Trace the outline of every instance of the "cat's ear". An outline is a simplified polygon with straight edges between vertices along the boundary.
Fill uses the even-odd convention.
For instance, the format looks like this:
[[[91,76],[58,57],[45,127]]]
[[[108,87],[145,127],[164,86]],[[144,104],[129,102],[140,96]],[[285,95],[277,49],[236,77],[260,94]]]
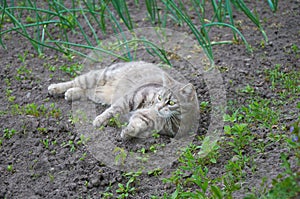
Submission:
[[[190,83],[188,83],[188,84],[181,88],[180,91],[181,94],[186,97],[191,101],[194,99],[195,95],[195,90],[194,86]]]
[[[170,76],[165,73],[163,75],[163,86],[168,87],[170,87],[174,85],[174,81]]]

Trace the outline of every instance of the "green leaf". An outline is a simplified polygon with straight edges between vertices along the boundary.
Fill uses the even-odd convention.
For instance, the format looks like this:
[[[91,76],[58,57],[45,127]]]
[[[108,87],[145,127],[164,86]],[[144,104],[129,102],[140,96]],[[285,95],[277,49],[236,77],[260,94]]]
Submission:
[[[210,187],[213,194],[215,196],[219,199],[222,199],[223,197],[223,196],[222,192],[218,186],[213,185]]]
[[[178,190],[176,188],[175,192],[173,192],[172,196],[171,194],[171,199],[177,199],[178,195]]]

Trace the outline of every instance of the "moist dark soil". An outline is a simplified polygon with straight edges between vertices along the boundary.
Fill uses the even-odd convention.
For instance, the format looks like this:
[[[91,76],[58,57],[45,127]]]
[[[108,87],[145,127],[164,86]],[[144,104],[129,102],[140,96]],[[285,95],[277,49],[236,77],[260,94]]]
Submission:
[[[48,49],[44,49],[44,56],[39,56],[27,40],[19,34],[14,32],[5,36],[4,42],[7,49],[0,48],[1,67],[0,72],[0,134],[1,138],[9,132],[14,135],[9,138],[4,138],[0,147],[0,198],[102,198],[101,193],[109,191],[115,194],[119,183],[125,184],[129,179],[123,176],[124,172],[111,168],[95,158],[84,144],[80,144],[80,134],[76,133],[75,126],[71,118],[72,104],[65,101],[62,96],[48,96],[47,88],[50,84],[69,80],[73,77],[58,68],[64,65],[69,66],[75,63],[81,63],[83,59],[76,56],[70,60],[58,52]],[[300,1],[279,1],[279,9],[275,14],[271,12],[266,2],[249,1],[247,5],[251,8],[255,8],[263,23],[269,42],[263,42],[263,36],[259,31],[246,17],[241,14],[235,16],[240,23],[239,28],[253,48],[253,53],[247,52],[245,46],[240,44],[214,46],[215,60],[216,65],[222,73],[229,108],[228,112],[235,110],[235,106],[245,104],[250,96],[238,91],[249,85],[253,87],[257,96],[267,99],[279,99],[278,95],[271,89],[271,83],[266,77],[265,70],[274,68],[275,64],[280,64],[283,72],[300,71],[299,58],[291,49],[292,44],[300,47]],[[242,198],[248,192],[258,187],[265,175],[270,180],[274,178],[284,170],[281,166],[280,153],[288,150],[284,144],[276,142],[266,148],[266,151],[255,158],[256,168],[254,173],[249,167],[245,169],[245,179],[240,190],[234,193],[234,198]],[[175,162],[164,169],[162,174],[158,176],[151,176],[142,173],[135,184],[136,192],[128,198],[149,198],[154,195],[162,197],[166,193],[172,193],[175,187],[163,183],[162,179],[170,176],[178,164]],[[272,108],[280,110],[282,114],[279,122],[274,128],[276,133],[280,133],[280,129],[276,130],[277,126],[288,125],[296,121],[299,114],[296,109],[297,99],[288,103]],[[230,148],[220,149],[220,155],[216,164],[208,165],[210,178],[215,178],[225,173],[224,165],[231,159],[234,154]],[[196,87],[200,102],[209,100],[206,86],[200,74],[192,76],[189,70],[182,67],[180,71],[184,77]],[[132,17],[140,27],[148,27],[152,24],[147,20],[142,20],[146,16],[145,5],[141,4],[140,8],[136,8],[134,4],[129,4],[132,11]],[[219,40],[232,40],[232,35],[228,28],[216,28],[211,31],[211,38]],[[207,129],[210,122],[209,111],[201,112],[198,135],[205,135]],[[265,139],[271,131],[267,129],[262,130],[253,125],[253,134],[258,134]],[[78,34],[70,33],[70,41],[81,44],[84,40]],[[119,130],[109,126],[108,131],[112,131],[112,137],[116,137],[116,142],[123,144],[119,137]],[[179,26],[170,22],[170,29],[189,32],[188,28]],[[21,62],[20,55],[28,54],[25,60]],[[53,66],[57,70],[50,71],[48,66]],[[22,109],[31,105],[31,111]],[[99,31],[100,38],[107,38]],[[98,110],[103,110],[107,107],[99,106]],[[250,156],[254,151],[245,151]],[[147,61],[147,57],[138,57]],[[35,104],[39,110],[34,111]],[[13,165],[10,170],[7,165]],[[82,51],[87,54],[87,49]],[[180,66],[180,61],[175,62]],[[89,29],[86,24],[85,30]],[[292,167],[297,166],[292,163]]]

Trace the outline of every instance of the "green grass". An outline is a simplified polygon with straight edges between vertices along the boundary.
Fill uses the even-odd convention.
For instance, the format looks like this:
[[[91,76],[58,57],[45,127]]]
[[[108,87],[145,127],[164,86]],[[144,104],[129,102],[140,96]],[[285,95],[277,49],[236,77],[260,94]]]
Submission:
[[[3,138],[9,139],[13,137],[13,136],[16,132],[16,130],[14,129],[9,129],[7,128],[3,130]]]
[[[106,50],[106,46],[101,46],[101,40],[97,31],[96,27],[100,29],[105,36],[107,33],[107,24],[111,24],[114,33],[118,34],[128,30],[132,31],[137,27],[126,1],[117,0],[107,1],[102,0],[94,1],[78,1],[72,0],[68,6],[61,1],[55,0],[47,2],[36,2],[28,0],[22,0],[17,3],[4,1],[0,6],[1,11],[0,16],[0,44],[5,49],[5,36],[12,32],[16,32],[25,37],[39,54],[43,53],[45,48],[50,48],[58,51],[66,55],[75,54],[86,56],[80,49],[89,49],[120,58],[124,60],[132,60],[133,56],[130,52],[130,47],[126,44],[124,44],[125,56],[121,56],[110,50]],[[166,28],[169,18],[175,23],[189,28],[201,47],[207,55],[211,62],[213,62],[213,52],[211,46],[214,45],[228,43],[236,43],[241,39],[248,49],[251,50],[245,38],[237,28],[235,20],[233,16],[235,12],[239,15],[245,15],[252,21],[253,25],[257,27],[267,42],[267,37],[261,24],[258,16],[242,0],[230,1],[232,0],[218,1],[213,0],[209,1],[191,0],[187,2],[168,0],[154,1],[145,0],[147,14],[145,18],[158,28]],[[233,33],[234,41],[211,41],[208,35],[213,26],[219,26],[226,27]],[[83,43],[77,44],[70,40],[70,33],[74,32],[84,39]],[[277,0],[271,0],[267,3],[273,12],[277,10]],[[209,16],[205,11],[208,6],[212,6],[214,12]],[[197,16],[196,20],[201,29],[199,30],[191,17],[191,13]],[[22,63],[26,60],[27,52],[18,56]],[[122,36],[119,40],[120,43],[126,43],[129,40]],[[142,9],[137,0],[134,9]],[[152,49],[157,52],[164,50],[155,48],[152,45]],[[88,25],[88,29],[83,30],[83,23]],[[51,31],[53,28],[58,29],[59,33]],[[77,20],[81,15],[83,20]]]
[[[7,92],[7,101],[10,103],[7,111],[6,114],[11,113],[9,114],[16,115],[28,115],[36,117],[42,117],[44,116],[48,118],[49,117],[59,118],[61,115],[61,111],[58,107],[57,109],[54,103],[51,103],[49,107],[45,107],[45,105],[43,104],[39,105],[35,103],[30,103],[22,106],[14,102],[16,97],[11,95],[12,92],[8,91]]]
[[[294,70],[296,71],[284,72],[283,71],[283,66],[279,64],[276,64],[273,69],[269,69],[265,70],[266,78],[267,81],[271,82],[271,87],[272,91],[273,91],[283,99],[288,97],[292,99],[294,99],[300,91],[300,71]]]

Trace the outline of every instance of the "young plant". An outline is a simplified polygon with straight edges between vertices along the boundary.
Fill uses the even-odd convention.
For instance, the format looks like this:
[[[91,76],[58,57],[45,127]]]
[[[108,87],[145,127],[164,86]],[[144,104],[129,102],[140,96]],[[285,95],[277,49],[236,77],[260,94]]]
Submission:
[[[7,129],[4,129],[3,133],[3,137],[7,139],[13,138],[12,137],[16,132],[16,130],[15,129],[11,129],[5,128]]]
[[[47,139],[43,139],[45,140],[41,140],[41,142],[47,150],[48,148],[49,150],[49,140]]]
[[[136,189],[133,184],[135,184],[137,179],[141,174],[141,172],[128,172],[130,173],[125,173],[125,177],[129,178],[129,179],[125,185],[118,183],[118,189],[116,191],[117,194],[119,194],[119,197],[117,198],[121,198],[121,199],[129,197],[129,195],[135,194],[134,193]]]
[[[211,141],[209,136],[206,136],[202,142],[202,144],[201,146],[197,146],[196,149],[200,149],[200,151],[198,153],[199,157],[203,160],[201,161],[203,165],[210,163],[214,163],[214,165],[217,161],[218,155],[219,144],[218,146],[217,140]]]
[[[75,77],[79,74],[80,74],[81,69],[82,71],[83,66],[79,64],[72,64],[71,66],[63,65],[59,67],[59,69],[65,72],[73,77]]]
[[[18,59],[23,63],[24,63],[26,59],[28,54],[28,50],[24,50],[26,51],[22,54],[24,55],[20,54],[18,54]]]
[[[115,155],[116,153],[115,160],[115,164],[120,164],[120,162],[123,166],[125,163],[125,159],[126,161],[127,155],[126,150],[122,149],[124,148],[116,147],[113,152]]]
[[[10,163],[7,167],[7,171],[9,172],[13,172],[14,171],[12,163],[11,165]]]
[[[240,124],[235,124],[232,126],[226,125],[224,128],[224,130],[225,134],[229,135],[232,141],[228,142],[229,145],[233,147],[233,151],[237,154],[239,154],[240,150],[242,150],[246,147],[244,146],[250,145],[250,144],[254,137],[250,132],[248,128],[248,125],[244,123]]]
[[[108,125],[112,127],[114,127],[121,128],[123,125],[120,120],[120,114],[116,114],[115,116],[109,119]]]

